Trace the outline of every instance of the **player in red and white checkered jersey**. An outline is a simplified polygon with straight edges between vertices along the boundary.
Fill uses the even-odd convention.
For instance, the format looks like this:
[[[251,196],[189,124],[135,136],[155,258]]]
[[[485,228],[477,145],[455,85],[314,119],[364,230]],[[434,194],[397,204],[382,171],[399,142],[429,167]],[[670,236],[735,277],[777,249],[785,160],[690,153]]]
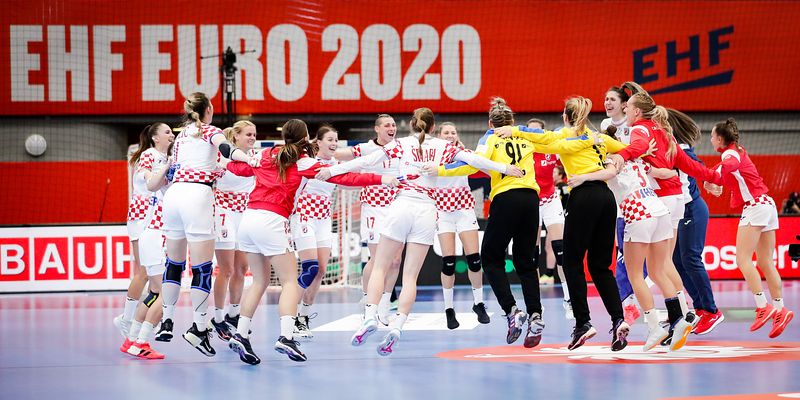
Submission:
[[[778,228],[778,217],[775,202],[768,194],[768,189],[752,161],[743,147],[739,145],[739,129],[733,117],[728,120],[715,124],[711,134],[711,144],[721,155],[722,161],[712,169],[716,173],[710,183],[706,182],[706,188],[718,197],[722,192],[722,186],[730,188],[731,194],[731,208],[743,207],[742,213],[737,232],[736,250],[737,264],[754,296],[756,304],[756,318],[750,329],[752,331],[759,329],[772,318],[773,327],[769,334],[770,339],[780,335],[793,317],[793,313],[784,306],[782,295],[782,280],[774,264],[773,253],[775,246],[775,233]],[[752,255],[755,251],[758,265],[764,275],[773,301],[771,306],[767,301],[758,271],[752,262]]]
[[[237,324],[245,277],[247,270],[247,262],[245,254],[237,249],[237,232],[250,193],[255,185],[255,179],[251,177],[240,177],[223,170],[222,175],[217,179],[214,190],[215,205],[214,209],[215,229],[215,253],[218,272],[213,284],[214,314],[210,320],[211,327],[215,329],[219,337],[227,341]],[[237,121],[231,128],[226,128],[223,132],[230,143],[251,155],[255,154],[253,149],[257,134],[255,125],[249,121]],[[228,161],[218,154],[218,160],[222,167]],[[225,311],[228,292],[230,296],[230,303]]]
[[[397,189],[379,185],[377,186],[368,186],[362,189],[360,195],[360,235],[363,246],[365,242],[369,252],[369,261],[363,266],[362,277],[362,284],[363,296],[359,304],[362,308],[366,303],[367,289],[374,263],[377,245],[380,237],[379,230],[383,225],[389,206],[396,196]],[[348,161],[371,154],[382,149],[382,147],[395,140],[397,129],[395,120],[389,114],[380,114],[375,121],[374,127],[376,138],[367,142],[359,144],[350,148],[338,149],[334,157],[340,161]],[[396,283],[402,258],[402,250],[396,254],[386,274],[384,291],[380,300],[377,318],[383,325],[388,325],[392,292]],[[360,172],[383,173],[399,175],[397,159],[389,159],[379,164],[364,167]]]
[[[179,297],[182,273],[186,262],[187,246],[192,258],[192,282],[190,291],[193,309],[193,324],[183,336],[191,344],[207,357],[217,354],[209,342],[210,336],[206,318],[207,304],[211,289],[212,261],[214,249],[214,209],[213,184],[222,171],[217,164],[217,151],[226,158],[255,164],[256,160],[250,157],[243,151],[232,146],[227,140],[220,129],[210,124],[213,117],[213,106],[204,93],[192,93],[184,103],[185,122],[184,128],[175,140],[173,152],[174,163],[170,169],[172,184],[164,196],[164,233],[167,239],[167,260],[163,283],[164,317],[156,339],[166,341],[172,338],[174,307]]]
[[[435,129],[433,113],[428,107],[415,110],[410,125],[415,135],[395,140],[369,156],[334,166],[319,173],[318,178],[329,174],[333,176],[369,165],[375,165],[391,159],[398,159],[400,176],[408,178],[399,186],[398,196],[389,207],[376,252],[375,263],[369,283],[364,323],[353,336],[351,342],[354,346],[362,344],[368,335],[377,329],[376,317],[378,304],[384,287],[384,277],[396,254],[406,245],[403,283],[398,310],[398,317],[390,323],[390,330],[378,348],[378,354],[385,356],[391,354],[393,346],[399,339],[402,329],[415,300],[417,277],[429,247],[433,244],[436,225],[436,190],[438,177],[434,175],[420,175],[424,171],[433,171],[441,164],[449,163],[455,160],[467,163],[477,168],[499,171],[503,173],[521,176],[523,171],[510,166],[493,162],[482,157],[462,150],[450,142],[437,138],[424,139]]]
[[[293,333],[296,322],[297,305],[302,295],[299,283],[309,271],[298,277],[296,257],[290,243],[288,219],[293,209],[298,190],[308,179],[312,179],[323,166],[315,159],[313,146],[309,141],[307,127],[302,120],[292,119],[283,125],[281,133],[286,145],[262,151],[258,166],[252,167],[240,162],[232,162],[227,165],[227,170],[239,176],[256,176],[256,186],[252,192],[238,231],[240,249],[247,253],[248,263],[253,275],[253,283],[243,300],[236,332],[229,342],[232,348],[238,351],[243,362],[255,365],[261,361],[254,353],[249,341],[251,320],[269,283],[271,264],[274,268],[282,287],[279,303],[280,325],[280,335],[274,347],[276,351],[285,354],[293,361],[305,361],[306,357],[299,349]],[[397,185],[397,178],[370,174],[349,174],[333,179],[332,183],[354,186],[374,185],[379,183]]]
[[[143,287],[132,282],[129,288],[129,293],[123,315],[116,317],[114,321],[127,338],[119,350],[135,356],[146,358],[163,358],[163,356],[151,349],[147,342],[161,316],[161,302],[157,301],[161,288],[161,280],[164,269],[165,254],[163,246],[163,240],[160,229],[163,190],[167,183],[165,176],[169,166],[168,155],[175,136],[170,127],[162,123],[155,123],[146,127],[141,133],[139,149],[131,158],[131,162],[134,166],[134,173],[132,178],[134,193],[144,199],[146,205],[141,222],[143,229],[137,241],[132,241],[132,248],[139,265],[143,268],[145,277],[149,284],[149,294],[139,302]]]
[[[473,299],[473,309],[480,323],[488,324],[491,320],[486,312],[483,296],[483,288],[481,262],[479,251],[478,231],[479,227],[474,209],[475,201],[470,189],[467,176],[439,177],[437,181],[436,203],[437,215],[436,227],[442,256],[442,267],[441,278],[448,329],[456,329],[459,325],[454,308],[454,295],[456,256],[456,234],[458,234],[467,261],[468,269],[467,273],[472,287]],[[442,139],[463,148],[455,125],[450,122],[444,122],[438,126],[438,138]]]

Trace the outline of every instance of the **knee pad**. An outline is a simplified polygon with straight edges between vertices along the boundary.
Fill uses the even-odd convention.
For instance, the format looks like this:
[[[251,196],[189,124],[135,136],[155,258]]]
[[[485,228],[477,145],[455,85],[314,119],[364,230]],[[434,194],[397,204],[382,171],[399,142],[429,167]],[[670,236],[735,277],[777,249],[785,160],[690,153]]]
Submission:
[[[555,256],[557,265],[563,265],[563,240],[554,240],[552,241],[551,242],[551,246]]]
[[[144,298],[143,303],[146,307],[150,308],[155,302],[159,296],[159,293],[155,293],[151,291],[149,291],[148,295]]]
[[[209,261],[192,267],[192,272],[193,274],[191,288],[194,289],[198,289],[208,293],[210,293],[211,289],[211,277],[213,269],[212,263],[213,262]]]
[[[447,276],[453,276],[455,273],[456,256],[445,256],[441,258],[443,262],[442,267],[442,273]]]
[[[473,253],[475,254],[470,254],[466,255],[466,258],[469,271],[475,272],[479,272],[481,269],[481,258],[479,253]]]
[[[182,284],[181,283],[181,277],[185,266],[185,262],[176,262],[171,260],[167,258],[164,275],[163,276],[163,283],[170,283],[178,285]]]
[[[309,287],[313,282],[318,273],[319,269],[319,262],[315,259],[310,260],[306,260],[301,262],[301,272],[297,279],[299,286],[304,289]]]

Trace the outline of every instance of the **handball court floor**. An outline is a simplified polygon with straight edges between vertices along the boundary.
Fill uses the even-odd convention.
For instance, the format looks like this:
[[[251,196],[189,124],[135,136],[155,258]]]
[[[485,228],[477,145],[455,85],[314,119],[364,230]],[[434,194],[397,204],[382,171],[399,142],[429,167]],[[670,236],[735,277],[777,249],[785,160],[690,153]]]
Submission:
[[[753,300],[743,282],[714,282],[716,299],[727,319],[708,336],[691,335],[686,348],[670,354],[666,349],[642,353],[640,346],[646,330],[641,318],[633,326],[629,348],[614,354],[608,349],[610,324],[598,296],[589,300],[598,334],[582,348],[570,353],[565,348],[573,324],[564,319],[559,286],[542,288],[545,328],[542,344],[534,349],[523,349],[521,338],[515,345],[505,345],[506,321],[487,285],[485,292],[492,323],[479,326],[471,311],[471,292],[465,287],[456,290],[456,306],[463,328],[449,332],[445,327],[440,287],[422,288],[402,338],[391,357],[379,357],[374,350],[383,332],[378,332],[361,348],[350,347],[349,339],[358,321],[356,302],[360,295],[356,289],[333,289],[321,292],[314,310],[320,314],[311,322],[316,338],[301,345],[309,360],[304,363],[294,363],[271,349],[278,333],[277,290],[269,291],[253,322],[252,346],[263,362],[257,366],[246,365],[216,337],[211,341],[218,354],[212,358],[205,357],[177,335],[171,343],[154,342],[154,348],[167,355],[165,360],[140,360],[119,352],[122,337],[110,321],[121,312],[123,292],[16,295],[0,295],[0,399],[133,399],[188,398],[345,399],[504,399],[508,398],[591,399],[735,398],[740,399],[800,398],[800,320],[793,321],[778,339],[768,339],[769,324],[757,332],[749,332]],[[187,293],[183,295],[176,313],[176,334],[186,330],[192,315]],[[796,312],[800,311],[800,281],[785,281],[785,303]],[[517,286],[515,296],[522,299]]]

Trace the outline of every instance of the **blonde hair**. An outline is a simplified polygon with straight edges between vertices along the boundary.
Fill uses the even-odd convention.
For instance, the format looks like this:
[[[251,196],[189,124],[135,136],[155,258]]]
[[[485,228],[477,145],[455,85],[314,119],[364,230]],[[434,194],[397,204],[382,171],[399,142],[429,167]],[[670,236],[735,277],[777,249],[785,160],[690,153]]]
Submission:
[[[662,106],[656,105],[651,96],[645,91],[634,93],[627,102],[629,106],[635,107],[641,110],[643,118],[654,122],[668,134],[669,138],[669,147],[666,153],[667,159],[672,159],[676,153],[676,141],[674,140],[673,129],[669,122],[669,114],[666,108]]]
[[[197,92],[190,94],[184,103],[184,126],[193,123],[197,126],[198,131],[191,136],[200,137],[202,134],[202,120],[205,116],[205,112],[211,105],[210,101],[204,93],[200,92]]]
[[[424,107],[422,108],[415,109],[412,117],[410,121],[410,125],[412,132],[418,133],[418,139],[420,146],[418,152],[421,160],[422,156],[422,151],[421,146],[425,139],[426,134],[430,133],[433,129],[435,122],[434,115],[431,109]]]
[[[489,118],[493,127],[500,127],[514,124],[514,115],[512,110],[507,105],[505,100],[500,97],[493,97],[490,103]]]
[[[241,120],[234,123],[233,127],[225,128],[223,132],[227,140],[233,145],[238,146],[235,139],[236,135],[240,134],[242,130],[246,127],[250,126],[255,127],[255,126],[252,122],[245,120]]]
[[[579,95],[566,100],[565,104],[564,113],[567,117],[567,121],[571,124],[576,134],[581,135],[588,126],[595,130],[588,118],[592,108],[592,101]]]

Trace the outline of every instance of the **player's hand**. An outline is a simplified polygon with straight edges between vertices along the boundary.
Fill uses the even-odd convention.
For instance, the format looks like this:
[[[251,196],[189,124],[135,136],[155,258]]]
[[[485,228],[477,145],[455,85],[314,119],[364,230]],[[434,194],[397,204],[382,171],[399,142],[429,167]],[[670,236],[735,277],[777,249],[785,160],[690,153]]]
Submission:
[[[319,169],[317,175],[316,173],[315,179],[323,181],[327,181],[331,176],[331,172],[330,172],[329,168],[321,168],[322,169]]]
[[[505,175],[514,177],[519,178],[524,176],[525,172],[521,169],[514,165],[507,165]]]
[[[708,182],[704,182],[704,187],[708,192],[717,197],[721,196],[723,189],[721,186]]]
[[[258,167],[260,164],[260,158],[257,159],[256,157],[248,157],[248,159],[247,163],[252,167]]]
[[[623,169],[625,161],[623,157],[617,154],[609,154],[606,158],[612,162],[617,171],[621,171]]]
[[[569,178],[567,183],[569,187],[574,188],[580,185],[586,181],[587,180],[585,175],[574,175]]]
[[[678,172],[674,169],[660,168],[652,168],[651,173],[650,173],[654,178],[661,179],[669,179],[678,176]]]
[[[594,145],[602,145],[604,142],[603,136],[600,134],[595,133],[594,135],[593,133],[594,139]]]
[[[432,163],[425,163],[419,168],[421,173],[424,175],[438,176],[438,167],[436,164]]]
[[[392,187],[396,187],[400,185],[400,182],[396,177],[387,175],[383,175],[381,179],[383,185],[386,185]]]
[[[512,136],[513,131],[513,127],[509,125],[497,128],[493,128],[493,131],[494,135],[498,136],[501,138],[508,138]]]
[[[649,142],[649,147],[646,153],[643,154],[642,157],[649,156],[653,156],[656,151],[658,150],[656,140],[652,138]]]

